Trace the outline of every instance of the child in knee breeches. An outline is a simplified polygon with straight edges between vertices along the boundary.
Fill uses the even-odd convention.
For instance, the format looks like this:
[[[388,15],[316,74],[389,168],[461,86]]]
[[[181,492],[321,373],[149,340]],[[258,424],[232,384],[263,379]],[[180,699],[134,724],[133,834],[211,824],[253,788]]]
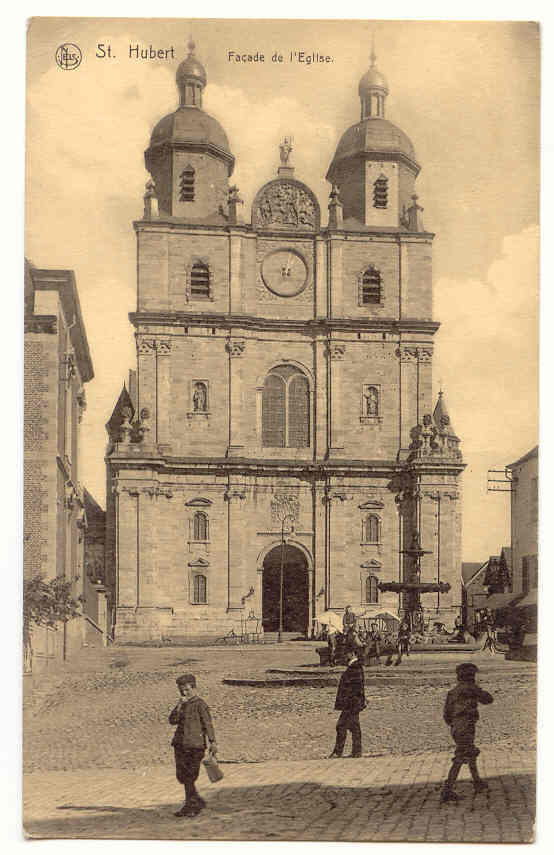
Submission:
[[[476,724],[479,717],[478,704],[491,704],[494,698],[476,684],[476,673],[479,669],[472,663],[463,663],[457,666],[456,671],[458,681],[456,686],[447,693],[443,716],[445,721],[450,727],[456,747],[451,767],[441,795],[441,802],[458,800],[453,788],[463,763],[468,764],[476,793],[487,788],[487,784],[479,776],[476,759],[480,752],[474,743]]]
[[[198,777],[201,763],[208,741],[213,755],[217,752],[214,730],[208,705],[196,694],[196,677],[191,674],[186,674],[176,679],[181,698],[169,716],[169,723],[177,726],[172,742],[174,748],[177,780],[185,787],[185,802],[175,815],[181,817],[195,817],[206,804],[196,791],[195,783]]]

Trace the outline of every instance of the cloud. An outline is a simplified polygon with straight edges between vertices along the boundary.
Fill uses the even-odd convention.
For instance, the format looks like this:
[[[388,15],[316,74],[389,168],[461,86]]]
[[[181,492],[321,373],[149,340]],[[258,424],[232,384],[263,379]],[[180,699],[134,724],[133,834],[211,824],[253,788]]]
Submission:
[[[96,497],[103,502],[105,478],[103,461],[106,437],[104,426],[135,357],[133,331],[127,316],[136,304],[136,252],[132,221],[142,215],[142,199],[146,177],[143,157],[154,123],[177,108],[178,96],[173,69],[162,64],[116,61],[117,68],[101,61],[94,65],[94,73],[62,74],[54,66],[28,87],[27,253],[37,266],[74,269],[96,376],[86,389],[89,405],[83,421],[81,477]],[[221,122],[229,138],[237,166],[232,181],[239,184],[247,220],[254,195],[264,181],[274,177],[279,160],[278,143],[286,133],[295,135],[294,159],[298,176],[325,197],[327,186],[321,176],[327,166],[322,161],[336,144],[336,130],[330,125],[318,124],[311,105],[304,106],[292,97],[280,95],[261,104],[238,87],[208,85],[205,95],[205,109]],[[123,35],[117,38],[123,44],[137,40]],[[107,35],[97,39],[106,44],[116,40]]]
[[[231,149],[237,161],[232,181],[238,185],[245,203],[244,212],[245,219],[249,219],[249,210],[255,194],[264,182],[275,177],[279,159],[279,144],[285,136],[293,136],[293,152],[290,163],[295,167],[295,176],[310,186],[317,195],[322,206],[326,203],[330,187],[324,177],[337,142],[338,130],[334,125],[322,123],[313,109],[313,105],[301,103],[289,95],[281,95],[262,103],[241,89],[225,86],[211,85],[206,88],[205,109],[221,121],[229,138]]]
[[[504,239],[500,256],[492,262],[483,280],[474,279],[460,280],[441,278],[435,283],[435,316],[443,323],[437,337],[436,377],[445,389],[452,421],[462,441],[462,450],[468,465],[464,478],[464,553],[467,560],[486,558],[509,540],[509,508],[497,495],[486,495],[487,469],[506,465],[536,444],[538,431],[538,268],[539,226],[531,226]]]

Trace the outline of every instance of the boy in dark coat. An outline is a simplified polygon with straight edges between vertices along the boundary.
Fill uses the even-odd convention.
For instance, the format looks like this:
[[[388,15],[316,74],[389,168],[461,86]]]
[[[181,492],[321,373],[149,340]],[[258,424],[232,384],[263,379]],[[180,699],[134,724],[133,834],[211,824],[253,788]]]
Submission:
[[[350,654],[348,661],[348,666],[341,676],[336,698],[335,709],[341,711],[336,727],[336,741],[334,749],[329,757],[334,758],[341,757],[345,744],[347,729],[352,733],[352,757],[362,757],[361,731],[359,719],[359,712],[365,708],[366,704],[364,689],[364,674],[363,669],[357,658],[356,654]]]
[[[478,703],[489,704],[493,702],[493,697],[476,684],[477,666],[472,663],[463,663],[457,666],[456,671],[458,681],[456,686],[448,692],[442,717],[450,728],[456,747],[451,768],[441,794],[441,802],[458,801],[454,788],[460,770],[464,762],[468,764],[476,793],[489,788],[480,777],[477,768],[476,759],[480,752],[474,743],[476,723],[479,718]]]
[[[175,816],[190,817],[197,815],[205,806],[205,802],[196,791],[195,784],[199,774],[200,765],[205,752],[207,739],[210,744],[210,751],[215,755],[217,751],[214,730],[208,705],[196,694],[196,677],[191,674],[186,674],[175,680],[182,698],[169,715],[169,723],[177,726],[171,743],[174,748],[177,780],[185,786],[185,802]]]

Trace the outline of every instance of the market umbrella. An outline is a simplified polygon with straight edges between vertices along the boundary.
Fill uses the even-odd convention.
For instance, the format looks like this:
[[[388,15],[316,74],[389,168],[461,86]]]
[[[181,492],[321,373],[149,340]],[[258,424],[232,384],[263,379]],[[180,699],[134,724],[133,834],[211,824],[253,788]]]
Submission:
[[[399,622],[399,617],[390,611],[384,610],[377,614],[376,618],[388,619],[390,618],[395,620]]]
[[[328,610],[317,615],[316,616],[316,620],[321,624],[325,624],[336,631],[341,632],[343,629],[342,618],[333,611]]]

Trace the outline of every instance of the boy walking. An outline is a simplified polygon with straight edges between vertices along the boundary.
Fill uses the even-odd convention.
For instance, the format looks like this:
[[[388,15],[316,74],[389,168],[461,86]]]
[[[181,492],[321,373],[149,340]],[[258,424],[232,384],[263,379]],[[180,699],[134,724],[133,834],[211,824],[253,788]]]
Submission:
[[[176,681],[181,697],[178,703],[169,715],[169,723],[177,726],[171,743],[174,748],[177,780],[185,786],[185,803],[174,815],[181,817],[194,817],[205,807],[205,802],[196,791],[195,782],[198,778],[200,766],[206,747],[206,739],[210,744],[210,752],[215,755],[217,751],[214,730],[208,705],[196,694],[196,677],[192,674],[183,674]]]
[[[493,702],[493,696],[476,685],[477,666],[472,663],[462,663],[456,667],[457,685],[447,693],[443,716],[444,720],[450,727],[456,747],[451,767],[441,795],[441,802],[458,801],[454,788],[460,770],[464,762],[468,764],[472,778],[475,793],[488,789],[487,783],[480,778],[477,768],[476,759],[480,752],[474,743],[476,724],[479,717],[478,703],[489,704]]]

